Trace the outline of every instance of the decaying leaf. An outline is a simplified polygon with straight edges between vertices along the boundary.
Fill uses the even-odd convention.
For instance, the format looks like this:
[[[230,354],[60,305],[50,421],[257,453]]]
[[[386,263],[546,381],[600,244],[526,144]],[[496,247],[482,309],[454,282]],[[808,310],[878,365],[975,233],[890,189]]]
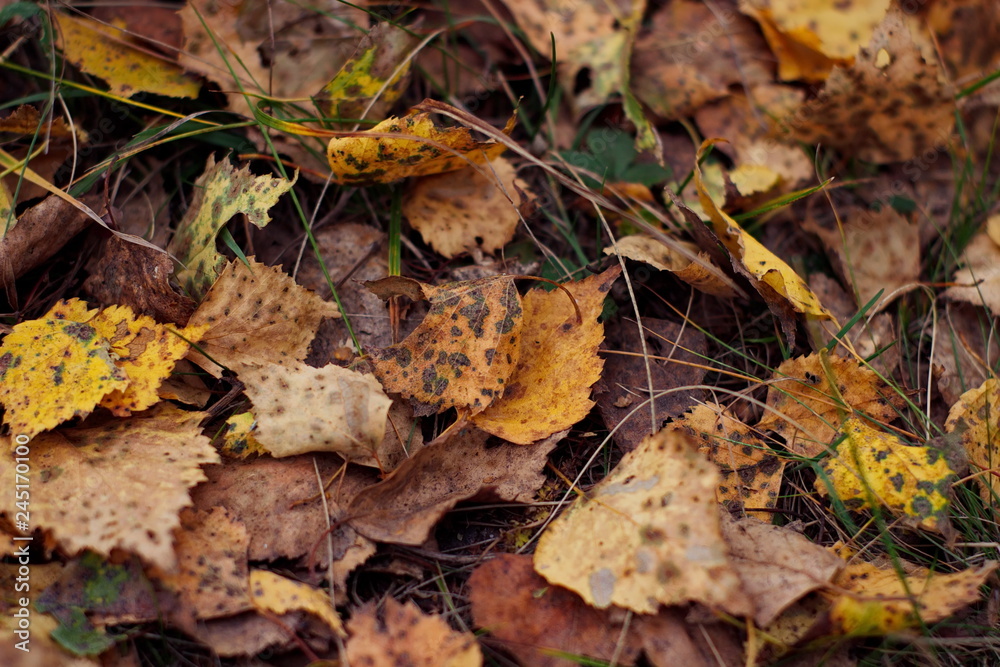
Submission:
[[[134,553],[163,570],[172,570],[175,564],[172,530],[180,524],[178,512],[191,503],[187,490],[206,479],[199,466],[218,462],[219,456],[198,426],[205,413],[182,411],[168,404],[162,404],[128,419],[84,424],[80,427],[44,434],[32,442],[33,495],[31,505],[32,525],[47,529],[66,552],[75,553],[87,548],[108,556],[114,548]],[[14,464],[0,466],[0,480],[14,488]],[[1,510],[12,514],[15,497],[11,494],[0,503]]]
[[[189,321],[189,326],[202,325],[207,327],[196,350],[190,351],[188,358],[216,377],[221,377],[222,371],[218,363],[238,371],[244,366],[268,364],[288,365],[304,361],[310,344],[323,318],[340,316],[335,303],[323,300],[314,293],[300,286],[278,267],[268,267],[248,257],[248,265],[234,259],[222,271]]]
[[[806,284],[787,263],[775,255],[752,236],[744,231],[737,222],[722,210],[709,195],[704,182],[700,161],[706,150],[714,144],[716,140],[706,140],[699,149],[694,168],[694,180],[703,210],[708,214],[716,235],[729,252],[734,269],[746,276],[779,318],[789,340],[794,342],[794,327],[784,311],[788,306],[795,312],[819,319],[828,319],[832,316],[822,305]]]
[[[951,407],[945,427],[947,432],[959,435],[970,464],[974,466],[985,473],[977,476],[983,499],[988,503],[992,503],[994,495],[1000,495],[1000,476],[992,473],[1000,464],[1000,382],[994,378],[989,378],[979,387],[968,391]]]
[[[147,49],[137,48],[136,40],[119,28],[101,23],[88,17],[67,15],[61,12],[53,12],[52,16],[57,26],[62,50],[67,59],[85,71],[107,81],[113,94],[129,97],[145,92],[172,97],[197,98],[201,85],[196,78],[186,74],[181,67],[161,56],[154,55]]]
[[[418,41],[415,35],[388,21],[382,21],[374,26],[360,42],[354,54],[343,66],[333,79],[312,99],[327,118],[342,120],[345,125],[353,121],[371,117],[381,118],[401,96],[409,80],[410,66],[410,52]]]
[[[953,573],[940,573],[904,561],[900,564],[906,575],[902,580],[895,565],[886,559],[873,563],[857,560],[850,562],[833,583],[844,592],[831,595],[832,601],[829,618],[838,634],[855,636],[884,635],[939,622],[981,598],[980,587],[1000,564],[995,561],[987,561],[980,566]]]
[[[246,386],[246,393],[253,403],[258,425],[256,438],[273,457],[284,457],[309,452],[328,451],[340,453],[347,458],[370,458],[385,434],[386,416],[391,402],[375,378],[334,365],[329,365],[319,369],[296,363],[285,365],[246,366],[240,370],[239,378]]]
[[[341,620],[334,608],[328,595],[322,591],[300,582],[295,581],[266,570],[255,569],[250,571],[250,591],[253,604],[259,611],[281,615],[293,611],[305,611],[319,618],[337,635],[346,636]]]
[[[479,667],[483,663],[482,653],[474,635],[468,632],[455,632],[441,616],[424,614],[412,600],[402,604],[390,597],[386,601],[381,616],[375,603],[370,603],[357,610],[348,623],[347,660],[353,665],[365,665],[371,667],[393,667],[404,664],[410,667]]]
[[[604,326],[599,320],[607,294],[621,273],[621,267],[616,265],[601,274],[563,285],[572,297],[573,301],[561,290],[532,290],[523,299],[523,320],[520,332],[520,349],[517,365],[508,380],[503,394],[481,413],[472,416],[472,422],[482,430],[517,444],[529,444],[571,427],[586,416],[595,404],[590,398],[591,388],[600,378],[604,360],[597,353],[604,336]],[[573,300],[583,317],[579,322]]]
[[[253,455],[262,455],[267,453],[266,448],[261,445],[254,435],[256,428],[256,420],[251,412],[244,412],[230,417],[226,422],[220,434],[221,442],[219,449],[220,453],[227,457],[244,459]]]
[[[661,430],[623,458],[616,468],[551,524],[540,540],[535,555],[535,570],[551,583],[570,588],[600,610],[613,604],[642,613],[655,613],[661,604],[673,605],[693,601],[740,616],[753,614],[753,604],[728,556],[728,548],[723,540],[715,496],[719,476],[714,465],[705,460],[693,439],[679,431]]]
[[[621,622],[614,619],[613,610],[598,610],[586,604],[578,595],[559,586],[552,586],[534,571],[531,556],[503,554],[475,568],[468,582],[473,621],[476,626],[484,629],[522,664],[540,667],[561,667],[569,662],[553,653],[560,652],[609,662],[616,654],[620,664],[632,664],[638,655],[638,646],[634,638],[628,636],[617,654],[622,633]]]
[[[846,420],[841,430],[844,436],[834,455],[824,460],[822,466],[825,478],[817,478],[815,485],[821,495],[837,494],[847,507],[856,509],[880,504],[901,515],[905,523],[949,535],[953,533],[948,517],[950,487],[956,477],[943,452],[931,446],[913,446],[903,443],[897,436],[872,428],[861,419],[852,417]]]
[[[719,297],[731,298],[737,295],[732,288],[700,263],[693,260],[655,238],[639,234],[635,234],[618,239],[615,246],[607,246],[603,251],[605,255],[613,255],[617,251],[622,256],[632,260],[643,262],[659,270],[669,271],[677,277],[700,291]],[[678,244],[688,249],[705,264],[711,265],[711,260],[707,253],[699,252],[696,245],[682,241],[674,241]]]
[[[832,3],[795,0],[741,0],[740,9],[757,20],[778,62],[778,76],[784,80],[803,79],[809,81],[819,81],[825,79],[835,64],[851,64],[860,48],[867,45],[875,28],[883,19],[890,4],[890,0],[861,1]]]
[[[468,409],[474,414],[482,411],[503,394],[506,384],[518,361],[523,311],[520,297],[511,277],[499,276],[471,281],[432,286],[411,279],[394,277],[368,283],[369,288],[383,298],[403,294],[415,300],[426,297],[431,308],[419,326],[401,342],[390,347],[370,351],[376,375],[388,392],[401,394],[424,404],[415,410],[420,417],[454,407]]]
[[[384,480],[361,491],[349,505],[347,515],[354,518],[350,524],[360,533],[373,540],[398,544],[419,545],[426,541],[430,532],[443,515],[460,502],[476,498],[529,502],[545,480],[541,472],[547,460],[548,455],[565,433],[558,434],[529,448],[517,447],[507,443],[491,446],[487,444],[489,434],[473,429],[464,429],[446,441],[427,446],[405,461]]]
[[[497,157],[506,149],[506,145],[491,140],[481,142],[474,139],[469,129],[463,127],[437,128],[427,112],[409,114],[401,118],[391,117],[381,122],[369,130],[346,137],[334,137],[328,142],[327,155],[334,182],[352,184],[394,181],[404,177],[421,176],[458,170],[471,164],[481,164]],[[512,116],[503,130],[508,135],[513,129],[516,116]]]
[[[517,178],[514,166],[502,157],[498,157],[483,165],[414,179],[402,200],[402,210],[409,222],[437,252],[449,258],[465,253],[474,247],[492,255],[511,240],[521,219],[518,209],[533,198],[526,182]]]
[[[770,408],[757,425],[758,430],[773,430],[785,438],[786,447],[796,454],[811,457],[829,451],[829,444],[840,427],[842,413],[854,411],[879,422],[892,421],[903,406],[903,398],[873,372],[852,359],[828,355],[828,366],[837,390],[832,387],[819,353],[787,360],[776,369],[768,387],[767,404]],[[837,397],[838,390],[844,404]]]
[[[722,476],[716,499],[729,510],[742,509],[749,515],[768,522],[772,519],[770,512],[753,510],[772,509],[776,507],[786,461],[775,455],[754,430],[734,417],[729,411],[714,402],[695,406],[688,414],[670,423],[670,429],[684,429],[701,440],[703,444],[700,449],[718,466]]]
[[[964,267],[955,272],[953,280],[958,284],[947,289],[944,293],[946,297],[956,300],[986,306],[994,316],[1000,314],[1000,215],[994,215],[988,219],[985,231],[976,235],[966,247],[963,254]]]
[[[195,182],[191,203],[166,250],[178,259],[184,267],[177,274],[178,281],[191,296],[199,300],[220,275],[225,259],[216,249],[216,236],[234,215],[242,212],[251,224],[262,229],[271,220],[268,211],[294,184],[296,179],[289,180],[268,176],[254,176],[247,165],[237,170],[227,159],[217,163],[210,154],[204,172]]]
[[[716,667],[720,665],[735,666],[744,664],[746,660],[742,638],[734,628],[724,623],[691,622],[684,608],[665,608],[654,616],[639,616],[634,618],[635,633],[639,636],[645,656],[652,667],[672,667],[680,665],[687,667]]]

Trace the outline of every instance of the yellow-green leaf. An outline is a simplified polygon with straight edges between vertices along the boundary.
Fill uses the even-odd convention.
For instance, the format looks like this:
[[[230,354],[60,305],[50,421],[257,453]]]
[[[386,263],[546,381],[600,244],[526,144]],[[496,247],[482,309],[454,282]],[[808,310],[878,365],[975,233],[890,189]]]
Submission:
[[[823,496],[835,492],[848,507],[860,509],[877,503],[902,516],[906,523],[948,535],[952,530],[947,515],[949,504],[948,492],[956,476],[942,452],[934,447],[907,445],[894,435],[872,428],[859,418],[849,418],[843,425],[844,438],[837,448],[836,456],[829,457],[823,463],[823,470],[832,490],[822,476],[816,480],[816,488]]]
[[[271,220],[268,211],[294,184],[297,176],[291,180],[266,176],[253,176],[246,165],[237,171],[227,159],[217,163],[210,155],[204,173],[196,180],[193,200],[167,250],[182,263],[184,268],[177,273],[178,282],[194,297],[201,297],[217,279],[226,259],[216,251],[216,235],[237,212],[245,214],[250,223],[262,229]]]

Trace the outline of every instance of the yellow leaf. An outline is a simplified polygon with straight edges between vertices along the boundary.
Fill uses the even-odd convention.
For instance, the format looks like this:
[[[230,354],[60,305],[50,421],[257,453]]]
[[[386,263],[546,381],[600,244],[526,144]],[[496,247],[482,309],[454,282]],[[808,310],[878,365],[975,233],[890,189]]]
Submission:
[[[981,598],[979,588],[998,567],[997,561],[988,561],[979,566],[955,573],[939,573],[905,562],[901,563],[906,574],[902,579],[891,562],[873,563],[854,561],[833,582],[845,592],[834,595],[829,615],[837,634],[860,636],[884,635],[941,621]]]
[[[870,508],[873,503],[878,503],[903,516],[905,523],[946,534],[952,531],[947,515],[950,486],[956,477],[942,451],[932,447],[907,445],[894,435],[872,428],[859,418],[848,418],[842,428],[844,438],[837,448],[836,455],[828,457],[821,465],[827,479],[820,477],[814,482],[818,492],[823,495],[834,493],[851,509]]]
[[[335,303],[325,301],[313,292],[302,287],[278,267],[270,267],[258,262],[251,256],[246,264],[239,260],[233,260],[222,271],[189,321],[189,326],[203,325],[208,327],[198,347],[201,351],[192,349],[188,358],[216,377],[221,377],[223,370],[218,363],[237,371],[243,365],[280,364],[305,361],[311,343],[323,318],[340,316]]]
[[[412,299],[428,298],[430,310],[418,327],[399,344],[370,351],[375,373],[387,391],[413,398],[425,405],[414,411],[421,417],[453,407],[469,408],[473,414],[481,412],[503,394],[508,380],[518,361],[523,311],[520,297],[510,276],[495,276],[472,281],[448,283],[440,286],[427,285],[407,278],[393,277],[365,284],[382,299],[404,293]]]
[[[207,479],[200,466],[219,462],[218,454],[198,426],[206,413],[182,411],[165,402],[129,418],[84,423],[81,427],[44,434],[30,444],[32,473],[31,525],[50,531],[55,541],[70,554],[89,548],[108,557],[116,549],[139,555],[145,561],[164,570],[172,570],[176,562],[172,533],[180,524],[179,511],[190,504],[189,489]],[[6,459],[0,466],[0,482],[13,488],[15,469],[10,453],[1,454]],[[12,516],[16,512],[14,494],[5,494],[0,497],[0,511]]]
[[[303,583],[291,580],[269,571],[256,569],[250,571],[250,582],[251,596],[254,606],[261,611],[279,615],[294,611],[303,611],[311,613],[327,624],[329,628],[342,637],[346,636],[340,619],[329,596],[323,591]]]
[[[534,560],[536,571],[550,582],[577,592],[591,605],[603,609],[613,604],[641,613],[656,613],[660,604],[676,605],[694,601],[736,615],[750,615],[754,608],[728,555],[728,548],[723,539],[715,495],[719,480],[717,469],[698,452],[696,442],[682,432],[665,429],[643,440],[635,450],[626,454],[614,470],[551,524],[539,541]]]
[[[338,452],[346,458],[369,458],[383,440],[390,401],[374,377],[332,365],[317,369],[303,364],[268,364],[263,366],[243,366],[237,376],[246,386],[246,393],[253,403],[258,426],[256,438],[273,457],[285,457],[307,452],[324,451]]]
[[[598,321],[608,292],[621,273],[621,267],[616,265],[599,275],[590,276],[584,280],[563,284],[579,305],[583,320],[579,322],[572,302],[562,290],[531,290],[523,300],[524,319],[521,327],[519,359],[502,396],[482,412],[472,417],[472,422],[482,430],[517,444],[530,444],[572,426],[585,417],[595,404],[590,398],[591,388],[600,378],[604,363],[597,353],[604,336],[604,325]]]
[[[822,319],[833,318],[808,286],[788,265],[741,228],[738,223],[721,209],[708,194],[699,164],[706,150],[719,140],[708,140],[703,143],[698,152],[694,168],[694,179],[702,208],[710,218],[716,235],[731,254],[734,266],[746,275],[766,300],[774,294],[787,302],[797,312]]]
[[[226,159],[216,164],[214,157],[209,156],[205,172],[196,180],[193,199],[167,249],[185,266],[177,275],[178,282],[196,298],[202,296],[218,276],[226,259],[216,251],[216,235],[235,214],[244,213],[251,224],[261,229],[271,220],[268,211],[294,184],[297,176],[290,181],[268,176],[252,176],[247,165],[237,171]]]
[[[328,144],[327,155],[334,182],[355,184],[393,181],[405,177],[426,175],[458,170],[472,164],[482,164],[499,156],[506,148],[504,144],[493,141],[479,142],[473,138],[469,129],[460,127],[439,129],[435,127],[427,112],[410,114],[402,118],[390,117],[369,130],[347,137],[333,137]],[[507,134],[512,131],[517,116],[512,116],[503,131]]]
[[[223,441],[219,449],[221,453],[231,458],[245,459],[252,455],[262,455],[267,453],[266,449],[256,438],[254,434],[257,426],[253,413],[245,412],[230,417],[225,423],[222,435]]]
[[[493,254],[511,240],[520,221],[519,206],[533,197],[525,181],[517,179],[514,165],[502,158],[496,158],[479,169],[468,167],[457,171],[423,177],[412,182],[402,202],[402,210],[408,221],[437,252],[449,258],[468,252],[472,248],[478,248],[487,253]]]
[[[126,388],[128,377],[113,361],[109,342],[90,324],[60,317],[58,306],[44,318],[18,323],[4,339],[0,352],[0,401],[5,407],[4,420],[13,435],[31,438],[71,418],[88,415],[109,392]],[[74,314],[84,313],[83,321],[97,312],[87,310],[83,301],[73,300],[77,304]]]
[[[101,78],[108,82],[111,93],[128,97],[144,92],[173,97],[195,98],[200,90],[200,84],[197,79],[184,73],[181,67],[161,56],[152,55],[148,50],[138,48],[122,30],[102,24],[92,19],[72,16],[59,12],[52,12],[58,30],[60,45],[67,60],[80,67],[83,71]]]
[[[1000,477],[995,471],[1000,465],[1000,382],[994,378],[989,378],[979,387],[965,392],[950,410],[945,426],[946,432],[959,434],[970,464],[982,471],[991,471],[977,476],[983,499],[988,503],[992,503],[994,494],[1000,495]]]
[[[892,420],[904,405],[903,398],[873,371],[862,366],[854,360],[829,355],[827,363],[837,390],[832,385],[818,353],[784,361],[775,371],[768,385],[767,404],[770,408],[758,424],[759,431],[773,430],[784,437],[789,451],[812,458],[826,451],[841,422],[840,413],[851,410],[867,415],[877,421]],[[839,402],[838,390],[846,405]]]

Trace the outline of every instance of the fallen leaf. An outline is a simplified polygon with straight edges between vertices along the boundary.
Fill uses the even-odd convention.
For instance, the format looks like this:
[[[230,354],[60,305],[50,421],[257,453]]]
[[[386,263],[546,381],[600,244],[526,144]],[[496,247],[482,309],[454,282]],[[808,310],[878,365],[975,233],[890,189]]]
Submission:
[[[387,412],[391,403],[374,377],[332,365],[319,369],[297,364],[282,365],[270,364],[265,366],[244,366],[239,373],[239,378],[246,386],[245,393],[253,403],[258,425],[256,438],[273,457],[284,457],[309,452],[329,451],[339,453],[349,459],[368,459],[382,440],[385,432]]]
[[[903,397],[871,371],[852,359],[829,355],[829,368],[837,385],[836,392],[831,385],[819,353],[786,360],[776,369],[768,386],[767,403],[769,409],[757,425],[757,429],[763,431],[772,430],[784,437],[786,448],[800,456],[813,457],[829,451],[829,444],[840,427],[842,413],[857,412],[882,423],[896,418],[903,405]],[[839,403],[837,390],[843,398],[844,404]]]
[[[951,302],[947,304],[943,321],[949,332],[948,336],[939,336],[933,351],[932,361],[937,380],[936,384],[946,404],[952,405],[958,401],[965,392],[980,385],[994,373],[987,360],[997,358],[1000,348],[996,336],[991,334],[994,319],[985,308],[962,303]]]
[[[273,617],[268,617],[256,612],[249,612],[227,617],[197,623],[191,635],[218,655],[225,658],[254,656],[272,649],[275,653],[287,651],[294,646],[294,641],[289,632],[301,633],[306,625],[304,613],[285,614],[281,618],[281,624],[275,623]]]
[[[714,493],[720,479],[715,467],[697,451],[696,441],[678,431],[664,430],[644,440],[637,449],[627,453],[615,469],[553,522],[542,535],[535,553],[535,570],[553,584],[564,586],[580,594],[586,602],[602,610],[613,604],[641,613],[655,613],[661,604],[672,605],[695,601],[740,617],[753,614],[753,604],[729,558],[727,546],[723,539]]]
[[[328,595],[323,591],[266,570],[255,569],[250,571],[250,588],[251,598],[255,607],[262,612],[281,615],[291,611],[305,611],[319,618],[337,635],[342,637],[346,636],[342,623]]]
[[[936,59],[925,61],[913,39],[900,8],[893,6],[876,29],[867,48],[862,49],[851,68],[836,67],[815,99],[781,120],[789,136],[808,145],[820,144],[833,149],[844,151],[859,159],[880,164],[910,160],[924,151],[949,142],[955,122],[955,95],[943,81],[942,73]]]
[[[703,442],[700,450],[708,454],[708,458],[720,468],[721,480],[716,495],[717,501],[731,511],[742,510],[749,516],[768,522],[773,518],[769,511],[752,511],[757,508],[763,510],[776,508],[786,461],[774,455],[755,431],[734,417],[730,411],[715,402],[695,406],[691,411],[668,425],[672,429],[683,429]]]
[[[992,504],[994,494],[1000,494],[1000,477],[990,472],[1000,466],[1000,382],[995,378],[988,378],[982,385],[963,394],[960,398],[950,409],[945,426],[946,432],[959,435],[970,464],[985,473],[975,476],[980,485],[981,496],[987,504]]]
[[[884,290],[881,300],[866,312],[866,317],[882,310],[894,299],[919,286],[921,259],[918,227],[910,222],[894,209],[888,206],[877,211],[855,208],[840,216],[842,220],[837,229],[829,229],[808,218],[802,228],[818,235],[826,247],[827,252],[846,284],[853,285],[858,308],[869,303],[880,290]]]
[[[388,21],[383,21],[376,24],[361,40],[353,56],[344,63],[339,72],[312,99],[325,117],[341,121],[341,125],[348,125],[357,120],[370,117],[381,118],[388,112],[404,91],[409,81],[411,52],[418,42],[417,36]]]
[[[903,561],[901,565],[906,574],[901,578],[896,566],[887,560],[873,563],[857,560],[849,562],[834,584],[844,592],[829,595],[833,603],[828,615],[837,633],[850,636],[885,635],[922,627],[943,620],[963,608],[981,599],[980,588],[1000,564],[995,561],[986,561],[982,565],[953,573],[933,572],[925,568]]]
[[[348,184],[394,181],[404,177],[421,176],[459,170],[471,164],[482,164],[498,157],[506,148],[505,144],[490,140],[483,142],[475,140],[467,127],[436,128],[428,112],[413,112],[401,118],[390,117],[369,130],[346,137],[334,137],[328,142],[327,155],[334,182]],[[503,130],[504,134],[510,134],[514,127],[516,116],[512,116]]]
[[[943,452],[934,447],[908,445],[894,435],[871,427],[861,419],[852,417],[846,420],[841,430],[845,437],[837,447],[836,454],[823,460],[822,467],[825,476],[815,480],[816,491],[825,496],[835,493],[850,509],[871,508],[877,503],[902,516],[904,523],[948,535],[954,534],[948,518],[950,488],[956,477]]]
[[[607,661],[617,657],[619,664],[634,664],[639,650],[636,640],[630,635],[626,637],[619,654],[619,642],[622,638],[621,622],[614,619],[613,610],[598,610],[586,604],[578,595],[561,587],[551,585],[534,571],[531,555],[502,554],[476,567],[468,581],[472,617],[476,627],[483,629],[521,664],[539,667],[559,667],[577,663],[557,655],[562,654]]]
[[[530,502],[545,480],[541,472],[547,460],[548,455],[565,433],[558,434],[529,448],[519,447],[505,443],[490,446],[487,442],[489,434],[473,429],[464,429],[447,440],[427,446],[405,461],[384,480],[359,492],[348,506],[347,515],[352,517],[351,525],[360,533],[375,541],[418,546],[424,543],[439,520],[460,502],[478,498],[515,502]]]
[[[851,64],[860,48],[867,45],[875,29],[885,16],[891,0],[862,1],[833,3],[814,2],[799,0],[741,0],[740,9],[757,20],[778,62],[778,76],[784,80],[803,79],[807,81],[820,81],[825,79],[835,64]]]
[[[128,386],[127,374],[116,366],[110,354],[110,343],[88,324],[57,318],[44,318],[18,323],[4,339],[0,352],[0,402],[5,406],[4,420],[13,435],[31,438],[71,418],[88,415],[109,392]],[[72,387],[74,391],[68,392],[62,387]]]
[[[177,280],[192,297],[200,299],[221,273],[225,258],[216,251],[216,236],[234,215],[242,212],[251,224],[261,229],[271,220],[268,211],[296,182],[269,176],[254,176],[247,165],[236,171],[227,158],[217,164],[210,154],[204,172],[195,182],[191,202],[166,250],[178,259],[184,268],[177,273]]]
[[[196,511],[186,510],[180,514],[181,526],[176,532],[177,567],[175,573],[155,572],[150,575],[168,589],[176,593],[184,610],[191,618],[208,619],[228,616],[252,609],[249,591],[249,569],[247,554],[249,539],[245,527],[229,516],[224,508],[216,507],[209,510]]]
[[[206,478],[200,466],[220,461],[218,455],[198,426],[205,413],[182,411],[168,404],[162,404],[124,420],[116,420],[43,434],[31,443],[32,471],[34,476],[31,509],[32,525],[47,529],[68,554],[90,549],[108,556],[114,548],[133,553],[164,570],[172,570],[176,562],[171,533],[180,523],[178,512],[192,503],[187,491]],[[14,465],[0,467],[3,482],[14,485]],[[14,495],[0,505],[0,511],[13,512]]]
[[[663,120],[675,120],[687,117],[706,103],[727,96],[729,86],[737,83],[747,86],[769,81],[772,77],[771,68],[766,64],[767,45],[754,28],[752,21],[726,7],[719,13],[710,6],[691,0],[670,2],[658,9],[636,40],[631,60],[632,88],[636,96]]]
[[[451,407],[468,408],[474,414],[482,411],[502,395],[518,361],[523,311],[520,297],[510,276],[431,286],[406,278],[392,277],[366,284],[383,299],[402,293],[413,299],[426,298],[430,304],[430,311],[418,327],[399,344],[370,351],[375,373],[388,393],[399,393],[425,405],[415,408],[418,416],[441,412]]]
[[[408,221],[437,252],[449,258],[477,249],[493,255],[511,240],[521,219],[519,209],[533,198],[526,182],[516,178],[515,166],[500,156],[481,166],[470,167],[442,174],[421,177],[412,181],[402,201],[402,210]]]
[[[181,67],[166,58],[152,54],[146,49],[138,48],[135,40],[126,32],[116,26],[103,24],[88,17],[74,16],[55,11],[52,15],[57,28],[60,46],[66,59],[86,72],[105,80],[109,85],[109,92],[124,97],[131,97],[140,93],[151,93],[171,97],[196,98],[201,87],[197,79],[185,73]]]
[[[1000,214],[991,216],[988,220],[985,231],[974,236],[965,249],[962,255],[964,267],[955,272],[953,280],[957,284],[945,290],[944,297],[987,307],[994,316],[1000,313]]]
[[[643,333],[650,356],[649,369],[655,394],[677,389],[656,397],[655,404],[657,423],[653,424],[649,405],[638,407],[651,397],[645,361],[641,356],[642,351],[637,324],[626,319],[609,322],[603,375],[596,388],[597,407],[617,445],[625,451],[632,451],[642,439],[658,431],[666,420],[681,415],[694,401],[702,399],[702,389],[682,389],[687,386],[701,384],[705,371],[701,366],[706,349],[706,337],[697,329],[661,319],[642,317]]]
[[[263,455],[267,453],[266,449],[253,435],[256,430],[256,420],[250,411],[234,415],[227,419],[219,435],[222,439],[218,449],[222,455],[227,457],[244,459],[254,455]]]
[[[597,353],[604,336],[604,325],[599,320],[608,293],[622,271],[618,265],[580,281],[564,283],[563,287],[572,295],[572,301],[563,290],[532,290],[522,299],[523,319],[520,330],[520,348],[517,365],[507,381],[503,394],[484,410],[471,418],[473,424],[484,431],[518,444],[529,444],[571,427],[585,417],[596,404],[590,398],[591,388],[600,378],[604,362]],[[574,301],[583,317],[578,321]]]
[[[309,347],[324,317],[333,318],[340,316],[336,305],[300,286],[278,267],[267,267],[249,256],[247,264],[235,259],[225,267],[189,320],[189,326],[202,325],[208,327],[197,347],[187,357],[217,378],[222,376],[221,364],[238,372],[245,366],[270,364],[291,365],[305,360]]]
[[[623,257],[648,264],[661,271],[669,271],[677,277],[702,292],[725,298],[731,298],[737,295],[730,286],[708,270],[703,264],[712,265],[709,255],[699,251],[695,245],[684,241],[674,241],[700,259],[702,263],[697,262],[657,239],[639,234],[633,234],[617,240],[614,246],[605,247],[603,251],[605,255],[619,254]]]
[[[826,588],[843,567],[843,560],[810,540],[805,536],[788,528],[764,523],[754,518],[734,519],[724,510],[721,514],[722,535],[730,549],[730,559],[737,570],[747,593],[755,604],[754,621],[761,627],[768,626],[786,609],[799,599],[814,591]]]
[[[709,195],[703,180],[702,170],[699,163],[706,150],[716,142],[708,140],[700,147],[694,167],[694,180],[702,207],[709,217],[716,235],[730,253],[733,268],[748,278],[757,290],[780,319],[791,344],[794,340],[794,326],[783,312],[789,305],[793,311],[819,319],[830,319],[830,315],[805,283],[788,264],[769,251],[766,247],[742,229],[736,221],[719,208]]]
[[[653,667],[672,667],[682,665],[686,667],[737,667],[746,663],[743,647],[743,639],[732,627],[722,623],[710,623],[688,622],[683,608],[665,608],[654,616],[643,615],[634,618],[634,632],[640,639],[646,658]]]
[[[383,613],[379,616],[376,604],[370,602],[357,610],[348,623],[349,637],[346,646],[346,658],[352,664],[373,667],[393,667],[404,664],[410,667],[477,667],[483,664],[482,654],[475,637],[470,633],[453,631],[441,616],[424,614],[412,600],[402,604],[390,597],[385,600]]]
[[[196,307],[193,300],[176,292],[170,285],[170,278],[173,272],[173,262],[166,254],[111,236],[105,242],[98,260],[84,284],[84,290],[100,303],[129,306],[136,314],[149,316],[159,322],[175,323],[181,326],[186,325]]]

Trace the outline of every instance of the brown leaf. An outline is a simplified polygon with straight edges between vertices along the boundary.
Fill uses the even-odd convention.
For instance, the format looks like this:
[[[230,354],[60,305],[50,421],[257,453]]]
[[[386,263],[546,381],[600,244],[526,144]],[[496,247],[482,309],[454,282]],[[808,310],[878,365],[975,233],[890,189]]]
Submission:
[[[989,217],[985,232],[977,234],[965,248],[962,256],[964,267],[955,272],[953,279],[958,284],[947,289],[944,294],[948,298],[973,304],[986,306],[994,316],[1000,314],[1000,257],[1000,214]]]
[[[50,259],[72,238],[92,222],[88,216],[64,200],[54,196],[49,196],[19,216],[15,227],[0,239],[0,286],[14,287],[8,281],[21,276]]]
[[[168,256],[146,247],[124,241],[116,236],[110,236],[105,242],[100,257],[82,288],[102,305],[116,304],[129,306],[137,315],[149,315],[159,322],[175,323],[180,326],[185,326],[195,309],[195,301],[174,291],[170,284],[170,277],[173,272],[173,262]]]
[[[741,637],[733,628],[724,624],[708,624],[686,621],[683,609],[668,608],[653,616],[639,616],[635,619],[634,634],[638,636],[647,660],[655,667],[741,667],[746,664]]]
[[[1000,345],[992,332],[995,320],[986,309],[962,303],[948,303],[943,321],[949,335],[938,336],[934,347],[932,360],[937,378],[937,387],[948,406],[956,403],[965,392],[979,386],[993,374],[989,360],[1000,358]]]
[[[206,478],[199,466],[220,461],[217,453],[198,425],[204,413],[183,411],[163,402],[152,409],[123,420],[84,423],[81,427],[39,435],[31,444],[35,494],[31,506],[32,524],[50,531],[61,546],[72,554],[87,548],[108,556],[114,548],[139,555],[147,562],[169,571],[176,565],[172,530],[180,525],[179,510],[191,504],[187,490]],[[13,488],[14,465],[4,465],[0,471],[0,477]],[[0,502],[0,510],[13,512],[14,495]]]
[[[412,600],[402,604],[390,597],[386,599],[382,619],[378,618],[376,604],[370,603],[358,610],[348,623],[347,659],[351,664],[372,667],[394,667],[401,664],[410,667],[477,667],[482,664],[482,654],[476,639],[470,632],[454,632],[441,616],[424,614]]]
[[[349,505],[347,515],[353,518],[350,524],[359,532],[373,540],[398,544],[421,545],[439,519],[461,501],[479,498],[529,502],[545,480],[541,472],[549,453],[566,433],[561,433],[530,447],[519,447],[505,443],[490,446],[487,442],[489,434],[468,427],[454,435],[451,439],[427,446],[408,459],[383,481],[360,492]]]
[[[287,364],[303,361],[321,320],[325,317],[339,317],[337,307],[298,285],[277,267],[268,267],[248,257],[249,267],[238,260],[231,261],[189,320],[189,325],[206,324],[211,325],[198,346],[219,364],[214,363],[193,349],[188,358],[216,377],[221,377],[220,364],[238,370],[242,365]]]
[[[532,290],[523,299],[524,318],[520,333],[520,348],[517,365],[507,382],[503,395],[485,410],[470,419],[481,430],[518,444],[529,444],[571,427],[588,415],[595,403],[590,398],[591,388],[600,378],[604,361],[597,353],[604,336],[604,325],[599,320],[608,293],[622,271],[616,264],[603,273],[563,285],[573,299],[561,290]],[[578,320],[574,302],[583,320]]]
[[[375,372],[387,392],[400,393],[425,405],[415,407],[416,414],[424,416],[453,407],[468,408],[474,414],[482,411],[503,394],[507,381],[517,364],[522,314],[521,300],[511,277],[500,277],[434,286],[396,277],[368,284],[371,289],[384,298],[392,294],[405,294],[411,298],[421,295],[430,301],[430,311],[418,327],[400,343],[390,347],[371,351]]]
[[[474,570],[468,582],[473,619],[476,626],[484,629],[522,664],[540,667],[558,667],[579,664],[551,654],[556,651],[607,662],[617,655],[620,664],[632,664],[638,656],[638,646],[633,635],[627,637],[619,655],[617,651],[622,630],[620,618],[616,620],[614,610],[598,610],[588,605],[577,594],[558,586],[553,586],[534,572],[531,556],[504,554],[481,565]]]
[[[650,406],[637,407],[649,398],[649,382],[642,357],[637,324],[626,320],[620,320],[609,325],[609,329],[603,377],[597,387],[596,397],[598,408],[607,427],[613,430],[615,442],[625,451],[632,451],[643,438],[658,430],[668,418],[678,416],[703,395],[703,390],[685,390],[670,392],[655,399],[655,406],[658,424],[651,424]],[[703,364],[700,355],[705,353],[705,336],[693,327],[687,327],[665,320],[643,317],[642,321],[648,351],[651,356],[649,363],[654,392],[658,392],[700,384],[705,373],[704,369],[687,364]]]

